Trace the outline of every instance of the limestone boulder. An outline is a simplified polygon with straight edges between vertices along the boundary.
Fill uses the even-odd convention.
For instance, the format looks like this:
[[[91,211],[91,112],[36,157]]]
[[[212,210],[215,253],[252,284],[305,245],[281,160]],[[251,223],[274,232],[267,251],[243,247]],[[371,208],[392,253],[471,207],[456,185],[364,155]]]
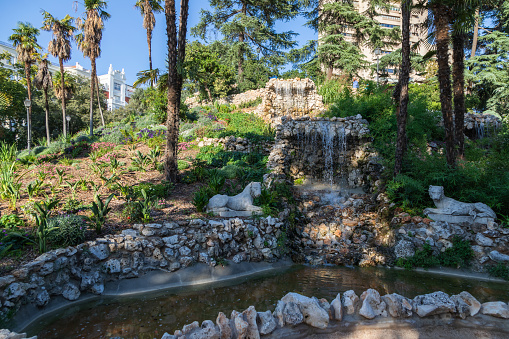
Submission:
[[[414,311],[421,317],[432,315],[448,313],[455,313],[456,309],[456,305],[452,300],[446,293],[440,291],[438,292],[434,292],[429,294],[416,296],[413,301]]]
[[[310,326],[323,329],[327,328],[329,321],[329,317],[328,312],[323,309],[316,300],[296,293],[290,292],[282,298],[282,302],[288,303],[292,302],[298,305],[299,309],[304,317],[304,322]]]
[[[233,331],[232,330],[230,326],[230,321],[225,315],[223,312],[220,312],[216,320],[216,323],[218,327],[220,335],[220,339],[230,339],[232,336]]]
[[[474,316],[480,311],[481,307],[481,303],[474,297],[469,293],[464,291],[459,294],[451,297],[452,301],[455,303],[457,311],[458,316],[464,319],[468,316]]]
[[[259,333],[262,335],[270,334],[271,333],[276,329],[277,325],[276,321],[270,311],[265,311],[267,312],[258,312],[257,316]]]
[[[387,310],[390,315],[395,318],[404,317],[411,317],[413,313],[412,310],[413,309],[411,300],[398,294],[394,293],[392,294],[388,294],[382,297],[385,302],[387,306]]]
[[[509,319],[509,308],[508,304],[505,303],[500,301],[495,301],[497,302],[487,302],[482,304],[481,313],[483,314],[505,319]]]
[[[287,302],[289,303],[284,303],[283,316],[283,324],[288,325],[294,326],[303,322],[304,321],[304,317],[299,307],[296,303],[292,302]]]
[[[341,321],[343,317],[343,309],[341,301],[341,297],[339,293],[338,294],[335,299],[333,299],[330,305],[332,319],[336,320]]]
[[[362,303],[362,305],[359,311],[359,314],[368,319],[373,319],[378,316],[387,317],[386,304],[381,298],[379,292],[373,289],[368,289],[367,291],[363,292],[360,298]]]
[[[359,302],[360,300],[359,298],[353,290],[350,290],[343,293],[342,302],[346,312],[346,314],[350,315],[356,313],[357,310],[359,306]]]

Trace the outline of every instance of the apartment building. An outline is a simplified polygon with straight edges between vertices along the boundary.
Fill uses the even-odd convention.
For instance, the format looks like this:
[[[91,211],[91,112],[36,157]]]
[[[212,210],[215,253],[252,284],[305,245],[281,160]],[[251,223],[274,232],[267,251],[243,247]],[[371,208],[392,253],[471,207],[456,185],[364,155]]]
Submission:
[[[391,29],[395,27],[401,27],[402,22],[400,2],[394,3],[391,2],[389,11],[380,9],[379,14],[376,18],[382,28]],[[410,43],[413,44],[426,38],[426,33],[420,28],[427,17],[427,11],[420,13],[412,13],[410,20]],[[359,46],[367,61],[373,64],[377,64],[377,59],[401,47],[401,45],[388,47],[379,50],[377,55],[373,49],[361,43]],[[354,8],[361,13],[365,12],[368,8],[369,4],[369,0],[361,0],[357,1],[353,1]],[[393,81],[397,80],[397,75],[394,68],[390,68],[384,70],[380,69],[380,74],[385,73],[388,77],[388,81]],[[348,42],[355,42],[353,27],[346,26],[343,34]],[[374,80],[376,79],[376,73],[374,74],[369,70],[363,70],[360,74],[361,77]],[[424,56],[428,51],[422,43],[417,52]],[[412,80],[419,81],[420,77],[411,73]],[[342,1],[344,0],[323,0],[327,2]],[[332,74],[339,75],[339,70],[334,70]]]
[[[114,70],[111,63],[107,74],[101,75],[98,76],[99,82],[105,92],[107,99],[107,106],[110,111],[126,106],[134,92],[134,88],[126,83],[125,71]],[[91,78],[91,71],[85,68],[77,62],[72,66],[64,66],[65,72],[66,72],[80,78],[89,79]],[[14,70],[14,69],[9,63],[14,64],[17,62],[17,53],[15,48],[10,44],[0,41],[0,53],[8,52],[12,57],[8,62],[4,62],[2,66]],[[48,68],[52,74],[60,70],[58,64],[49,64]]]

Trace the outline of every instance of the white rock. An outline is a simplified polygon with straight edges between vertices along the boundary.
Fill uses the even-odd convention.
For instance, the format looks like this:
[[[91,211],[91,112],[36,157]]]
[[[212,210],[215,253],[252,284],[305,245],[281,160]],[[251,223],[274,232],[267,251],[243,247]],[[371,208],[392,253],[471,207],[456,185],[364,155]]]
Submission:
[[[216,323],[219,329],[221,339],[230,339],[232,335],[232,330],[230,326],[230,322],[223,312],[220,312],[216,320]]]
[[[304,317],[304,322],[313,327],[320,328],[322,329],[327,328],[329,321],[329,316],[327,312],[322,308],[320,306],[317,301],[307,297],[301,295],[296,293],[291,292],[282,298],[282,302],[288,303],[292,302],[298,305],[300,310]]]
[[[391,316],[396,318],[401,317],[408,317],[412,316],[412,305],[411,300],[400,295],[395,293],[391,294],[388,294],[382,297],[386,304],[387,304],[387,308],[388,312]]]
[[[332,315],[332,319],[336,320],[341,321],[343,316],[343,309],[341,301],[341,297],[339,293],[338,294],[335,299],[331,301],[330,307]]]
[[[509,319],[509,306],[503,302],[499,301],[495,301],[497,302],[487,302],[482,304],[481,313],[485,315],[489,315],[500,318]]]
[[[376,290],[372,289],[368,289],[367,291],[363,292],[361,296],[362,306],[360,310],[359,309],[359,314],[368,319],[372,319],[378,316],[386,317],[387,315],[386,307],[386,303],[381,300],[380,294]]]
[[[299,307],[296,303],[292,302],[287,302],[289,303],[284,303],[283,316],[283,322],[285,325],[289,325],[293,326],[301,323],[304,321],[304,317]]]
[[[485,246],[493,246],[493,240],[487,237],[480,233],[477,233],[475,240],[478,245]]]
[[[88,249],[91,254],[99,260],[103,260],[107,258],[109,255],[109,247],[105,244],[98,244],[100,245],[93,246]]]
[[[80,295],[80,291],[78,287],[72,283],[67,283],[63,288],[62,294],[64,298],[68,300],[73,301],[78,299]]]
[[[342,302],[343,306],[345,307],[346,313],[346,314],[350,315],[356,313],[356,311],[358,307],[359,302],[359,298],[352,289],[343,293]]]
[[[246,335],[247,338],[257,339],[261,338],[258,330],[256,319],[257,319],[257,313],[254,307],[255,306],[251,306],[243,312],[240,316],[244,317],[243,318],[248,324]]]
[[[277,305],[273,314],[276,319],[277,323],[278,323],[279,327],[284,327],[285,324],[284,319],[284,313],[285,303],[280,300],[278,300]]]
[[[270,334],[271,333],[276,329],[277,325],[275,320],[271,312],[269,311],[265,311],[267,312],[258,312],[257,317],[258,315],[259,325],[259,333],[262,335]]]
[[[50,300],[50,296],[47,290],[43,290],[37,295],[36,300],[36,305],[40,307],[47,305]]]
[[[430,315],[449,313],[455,313],[456,309],[455,304],[447,294],[443,292],[439,291],[440,292],[434,292],[429,294],[416,296],[413,301],[414,305],[414,310],[420,317],[424,317]]]
[[[457,295],[453,295],[451,298],[454,302],[456,306],[458,315],[464,319],[468,316],[474,316],[480,311],[481,307],[481,303],[474,297],[469,293],[464,291]]]
[[[509,255],[503,254],[497,251],[491,251],[489,254],[490,259],[497,262],[509,262]]]

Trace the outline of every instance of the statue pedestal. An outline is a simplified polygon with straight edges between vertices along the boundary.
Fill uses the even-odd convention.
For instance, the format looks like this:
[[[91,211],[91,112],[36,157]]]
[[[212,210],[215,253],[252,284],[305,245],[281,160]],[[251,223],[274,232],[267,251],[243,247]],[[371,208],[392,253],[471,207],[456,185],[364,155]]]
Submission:
[[[231,218],[238,217],[250,217],[254,215],[262,215],[263,213],[259,211],[237,211],[231,210],[233,211],[220,211],[214,212],[216,211],[209,211],[211,212],[215,215],[221,217]]]
[[[428,213],[427,216],[430,220],[437,221],[446,222],[451,224],[474,223],[482,224],[486,224],[493,222],[494,220],[493,218],[485,217],[479,217],[475,218],[471,216],[456,215],[446,214],[440,214]]]

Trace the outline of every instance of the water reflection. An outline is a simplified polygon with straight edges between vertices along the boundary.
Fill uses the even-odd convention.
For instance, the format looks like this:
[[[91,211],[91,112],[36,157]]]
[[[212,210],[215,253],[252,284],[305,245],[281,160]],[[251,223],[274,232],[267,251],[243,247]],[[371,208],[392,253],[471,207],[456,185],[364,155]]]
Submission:
[[[177,291],[175,290],[133,298],[107,298],[84,305],[73,306],[58,314],[43,320],[25,330],[31,335],[38,334],[40,338],[84,338],[88,339],[113,337],[134,338],[160,338],[164,332],[171,332],[195,320],[202,321],[208,319],[214,320],[220,310],[229,316],[233,306],[236,310],[241,311],[252,305],[259,311],[273,310],[277,301],[287,293],[292,291],[306,295],[331,300],[340,292],[352,289],[359,294],[369,288],[377,289],[382,295],[388,293],[398,293],[411,298],[417,295],[440,290],[450,294],[458,293],[464,290],[468,291],[482,302],[508,299],[508,284],[448,277],[424,273],[375,268],[318,267],[318,268],[295,266],[287,271],[243,281],[237,281],[235,285],[229,286],[210,285]]]

